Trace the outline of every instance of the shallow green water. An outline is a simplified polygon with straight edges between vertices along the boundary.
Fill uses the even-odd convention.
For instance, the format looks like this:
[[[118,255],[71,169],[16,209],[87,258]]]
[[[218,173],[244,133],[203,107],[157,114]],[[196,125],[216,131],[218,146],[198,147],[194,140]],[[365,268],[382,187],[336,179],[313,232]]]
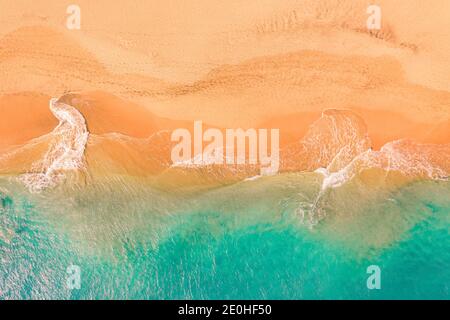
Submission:
[[[133,193],[102,189],[75,191],[76,195],[48,194],[34,196],[4,182],[0,205],[0,298],[118,299],[122,298],[141,299],[381,299],[426,298],[448,299],[450,295],[450,200],[450,184],[445,182],[417,182],[395,190],[370,194],[359,185],[349,186],[333,191],[323,201],[327,214],[313,226],[301,217],[295,208],[318,193],[313,181],[306,181],[304,176],[282,177],[283,182],[270,180],[238,185],[214,191],[207,195],[183,196],[165,195],[144,187]],[[381,290],[368,290],[366,283],[368,276],[366,270],[371,264],[381,267]],[[78,265],[81,271],[81,288],[72,290],[66,286],[69,265]],[[357,204],[350,193],[360,200]]]

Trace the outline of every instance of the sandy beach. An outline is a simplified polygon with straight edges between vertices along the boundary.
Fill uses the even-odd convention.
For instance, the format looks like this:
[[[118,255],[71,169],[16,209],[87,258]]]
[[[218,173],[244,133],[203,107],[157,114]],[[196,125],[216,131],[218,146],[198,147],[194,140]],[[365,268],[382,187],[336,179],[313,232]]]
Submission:
[[[0,300],[28,299],[43,300],[221,300],[395,300],[448,299],[450,278],[450,181],[450,0],[94,0],[0,0]],[[228,314],[258,314],[245,303],[230,306]],[[270,301],[252,307],[271,307]],[[273,303],[273,317],[279,310]]]
[[[449,58],[450,35],[444,31],[450,20],[448,1],[433,1],[432,5],[423,6],[421,1],[378,1],[382,11],[382,30],[366,30],[367,1],[306,1],[300,5],[294,1],[276,2],[267,0],[257,5],[235,0],[226,4],[215,1],[179,6],[175,2],[139,1],[125,9],[120,3],[108,4],[108,19],[95,19],[105,4],[101,2],[79,1],[82,17],[81,30],[68,30],[65,24],[67,17],[65,5],[46,0],[31,4],[23,0],[0,13],[3,28],[0,35],[0,90],[1,132],[0,151],[20,145],[52,131],[58,122],[48,109],[49,98],[64,96],[63,100],[78,109],[86,119],[88,129],[93,136],[116,133],[133,138],[144,139],[159,131],[191,126],[196,119],[219,128],[279,128],[281,147],[300,141],[315,121],[328,109],[352,110],[365,121],[374,151],[387,143],[400,139],[412,139],[421,143],[449,144],[450,99]],[[125,13],[134,17],[133,22],[123,18]],[[424,19],[432,14],[434,19]]]

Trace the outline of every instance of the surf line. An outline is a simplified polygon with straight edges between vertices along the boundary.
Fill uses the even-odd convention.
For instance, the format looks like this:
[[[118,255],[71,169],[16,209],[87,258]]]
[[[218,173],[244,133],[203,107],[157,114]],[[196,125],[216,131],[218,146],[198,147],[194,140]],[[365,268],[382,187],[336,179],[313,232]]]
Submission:
[[[248,129],[244,131],[243,129],[225,129],[225,139],[222,130],[215,128],[209,128],[203,131],[203,125],[202,121],[194,121],[193,139],[189,130],[184,128],[177,129],[172,132],[171,139],[172,142],[179,142],[172,148],[171,155],[173,166],[190,167],[212,165],[242,165],[246,164],[255,165],[259,164],[261,175],[272,175],[277,173],[279,169],[280,152],[279,147],[279,129],[270,129],[270,155],[268,151],[268,129]],[[203,142],[208,143],[204,148]]]
[[[65,103],[59,102],[58,98],[51,98],[49,104],[50,110],[59,121],[58,125],[48,136],[50,140],[48,149],[43,158],[32,164],[31,172],[23,174],[19,178],[28,188],[33,193],[37,193],[49,187],[53,187],[64,178],[64,171],[83,169],[84,163],[84,153],[89,135],[84,117],[77,109]]]

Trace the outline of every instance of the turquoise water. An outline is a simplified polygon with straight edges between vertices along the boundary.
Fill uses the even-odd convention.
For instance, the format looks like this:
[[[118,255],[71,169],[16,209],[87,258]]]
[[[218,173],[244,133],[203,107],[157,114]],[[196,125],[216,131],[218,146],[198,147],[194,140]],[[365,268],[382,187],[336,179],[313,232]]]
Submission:
[[[450,219],[450,184],[446,182],[427,182],[413,183],[399,189],[368,195],[358,186],[353,186],[368,197],[356,203],[347,195],[352,186],[335,191],[325,199],[328,215],[312,226],[298,216],[296,199],[308,197],[318,191],[313,188],[308,189],[302,179],[285,178],[286,184],[275,183],[269,191],[264,181],[233,187],[205,196],[187,196],[179,198],[180,205],[175,205],[170,195],[164,200],[162,195],[143,187],[142,193],[97,190],[94,196],[92,190],[65,198],[60,193],[50,201],[50,195],[35,196],[11,187],[0,195],[0,298],[38,299],[49,298],[72,299],[371,299],[448,299],[450,295]],[[71,265],[79,265],[81,272],[81,289],[69,290],[66,285],[66,268]],[[381,290],[369,290],[366,285],[368,265],[378,265],[381,270]],[[96,199],[88,203],[89,196]]]

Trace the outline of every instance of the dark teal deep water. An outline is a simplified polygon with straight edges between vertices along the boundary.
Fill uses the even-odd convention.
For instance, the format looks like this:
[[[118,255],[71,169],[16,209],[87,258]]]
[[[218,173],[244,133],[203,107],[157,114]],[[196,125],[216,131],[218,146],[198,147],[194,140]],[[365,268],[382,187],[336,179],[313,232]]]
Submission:
[[[359,233],[351,234],[336,227],[331,215],[312,228],[297,221],[297,217],[284,205],[273,205],[274,216],[270,217],[272,200],[250,203],[223,208],[178,212],[153,220],[141,215],[140,210],[153,210],[142,205],[133,207],[131,202],[122,201],[121,210],[130,210],[130,218],[148,222],[148,226],[140,223],[139,227],[129,227],[130,222],[123,216],[92,220],[95,210],[91,207],[94,212],[89,217],[66,219],[43,211],[42,199],[22,193],[0,194],[0,299],[38,299],[49,298],[78,299],[339,299],[450,299],[450,248],[448,183],[415,185],[390,194],[394,208],[380,204],[374,211],[383,219],[393,219],[382,210],[391,210],[393,215],[402,214],[395,220],[378,222],[374,238],[359,239]],[[369,290],[366,285],[367,275],[366,270],[369,265],[378,265],[381,269],[381,290]],[[78,265],[81,271],[81,289],[70,290],[66,284],[66,268],[71,265]],[[382,243],[369,239],[379,239],[384,229],[392,228],[392,223],[399,224],[399,234]],[[77,224],[83,224],[88,228],[96,223],[105,223],[105,228],[99,228],[87,236]],[[66,200],[62,213],[81,208],[75,199]],[[372,230],[373,220],[367,225],[357,221],[358,226]],[[247,208],[254,208],[255,212],[268,211],[266,216],[255,214]],[[245,224],[238,221],[240,215],[246,215]],[[106,226],[108,220],[114,227]],[[370,202],[373,207],[379,202]]]

